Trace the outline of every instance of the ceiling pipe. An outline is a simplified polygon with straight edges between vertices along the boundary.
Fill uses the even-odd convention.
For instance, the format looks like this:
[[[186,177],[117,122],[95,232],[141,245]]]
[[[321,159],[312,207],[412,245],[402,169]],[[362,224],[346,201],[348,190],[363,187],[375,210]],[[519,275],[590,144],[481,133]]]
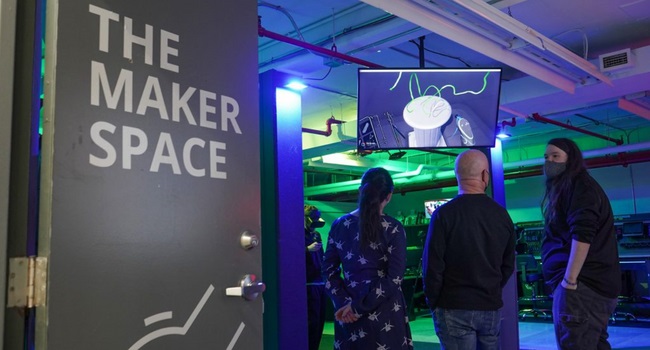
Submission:
[[[564,128],[582,133],[599,138],[612,142],[618,145],[624,144],[622,139],[617,139],[606,136],[599,134],[580,128],[567,124],[552,120],[541,116],[537,113],[533,113],[531,117],[535,121],[547,123],[559,126]]]
[[[564,123],[559,122],[548,118],[543,117],[537,113],[533,113],[532,116],[529,116],[504,106],[499,106],[500,110],[509,114],[517,116],[510,121],[505,120],[501,121],[502,125],[516,126],[516,119],[519,118],[525,122],[528,118],[540,122],[547,123],[562,127],[571,130],[586,134],[592,136],[607,140],[614,143],[618,145],[623,145],[623,139],[617,139],[606,136],[599,134],[580,128]]]
[[[341,124],[346,122],[344,121],[335,119],[333,116],[326,120],[326,127],[327,127],[326,131],[323,131],[314,129],[306,128],[302,127],[302,132],[306,133],[310,133],[314,134],[321,135],[328,137],[331,136],[332,132],[332,124]]]
[[[501,123],[502,127],[505,126],[515,127],[516,125],[516,118],[513,117],[510,121],[506,120],[502,120]]]
[[[650,142],[642,142],[644,143],[639,143],[591,150],[583,151],[583,158],[587,159],[601,156],[605,156],[613,154],[618,154],[628,152],[635,152],[650,149]],[[522,161],[504,163],[504,169],[508,169],[532,166],[536,165],[540,165],[544,163],[544,159],[540,157],[535,159],[530,159]]]
[[[430,165],[420,164],[415,170],[398,173],[391,176],[393,180],[396,184],[405,183],[409,181],[413,181],[413,178],[417,178],[421,181],[431,181],[440,177],[454,177],[454,170],[449,170],[445,167],[434,166]],[[321,195],[318,193],[327,191],[338,192],[357,191],[362,179],[355,179],[341,182],[307,187],[304,190],[305,197]],[[435,174],[423,174],[423,170],[431,170],[438,172]]]
[[[516,116],[516,118],[513,118],[513,122],[517,123],[515,122],[517,118],[521,119],[521,122],[526,122],[530,117],[527,115],[523,113],[502,105],[500,105],[498,110],[508,113],[508,114]]]
[[[593,169],[605,167],[618,166],[626,167],[632,164],[646,162],[650,161],[650,150],[629,153],[620,153],[613,155],[607,155],[595,158],[585,159],[585,164],[588,169]],[[504,179],[513,179],[541,175],[543,174],[542,165],[535,165],[520,171],[514,171],[505,174]]]
[[[591,150],[582,152],[588,168],[594,168],[619,165],[626,166],[630,164],[650,161],[650,142],[641,143]],[[438,172],[433,176],[419,178],[429,182],[435,179],[435,186],[428,184],[407,186],[410,188],[419,188],[406,191],[413,191],[438,187],[439,182],[454,177],[454,171],[434,166],[421,164],[414,170],[398,173],[393,175],[393,179],[406,179],[423,175],[423,170],[433,170]],[[504,163],[503,167],[505,173],[506,179],[539,175],[541,170],[541,165],[544,161],[543,157],[524,161]],[[317,192],[328,191],[345,192],[355,190],[358,186],[361,180],[351,180],[345,182],[314,186],[305,188],[305,196],[321,196]],[[328,196],[331,194],[324,194],[322,195]]]
[[[627,167],[628,165],[638,163],[650,161],[650,150],[645,151],[630,153],[623,153],[625,152],[618,153],[612,156],[605,156],[597,158],[587,159],[585,162],[588,168],[595,168],[615,166],[622,166]]]
[[[340,200],[356,199],[358,194],[356,187],[349,187],[344,185],[358,184],[361,180],[354,180],[343,182],[341,187],[337,188],[335,184],[315,186],[305,189],[305,194],[311,200],[335,201]],[[638,152],[618,153],[614,155],[605,155],[597,158],[585,159],[585,162],[588,169],[616,166],[622,166],[626,167],[632,164],[646,162],[650,162],[650,149]],[[394,192],[403,194],[411,192],[441,188],[452,187],[457,185],[453,171],[440,171],[447,176],[439,176],[421,177],[424,181],[412,184],[405,183],[397,180]],[[532,164],[520,170],[514,169],[505,172],[504,177],[505,180],[529,177],[543,175],[542,166],[537,164]],[[321,188],[326,186],[333,191],[331,193],[313,194],[317,192],[317,188]],[[414,175],[418,171],[407,174]]]
[[[583,152],[583,157],[588,168],[595,168],[621,165],[622,166],[650,161],[650,142],[598,149]],[[447,184],[454,176],[454,171],[439,167],[420,164],[415,170],[394,174],[393,179],[407,179],[417,177],[428,184],[412,184],[402,183],[403,187],[398,191],[403,193],[442,187],[441,183]],[[544,162],[543,157],[524,161],[504,163],[503,167],[506,179],[529,177],[541,174],[541,166]],[[353,191],[360,185],[360,180],[351,180],[345,182],[314,186],[305,188],[305,196],[316,198],[332,196],[338,196],[334,193]],[[422,177],[424,169],[436,171],[434,175],[427,177]]]
[[[357,64],[371,68],[380,68],[383,67],[371,62],[360,59],[328,49],[289,37],[273,32],[269,31],[262,27],[261,22],[258,25],[258,35],[261,37],[266,37],[300,47],[312,51]]]

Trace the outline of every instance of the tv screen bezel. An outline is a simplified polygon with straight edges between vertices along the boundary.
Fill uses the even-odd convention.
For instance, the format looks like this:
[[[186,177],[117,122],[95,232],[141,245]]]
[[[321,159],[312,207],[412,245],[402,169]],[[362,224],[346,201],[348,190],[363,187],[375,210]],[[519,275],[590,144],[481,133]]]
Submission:
[[[502,68],[497,67],[465,68],[362,68],[358,68],[357,103],[357,151],[362,152],[372,151],[419,150],[425,151],[439,149],[457,149],[480,148],[490,148],[495,146],[498,129],[498,118],[500,101],[501,89]],[[486,125],[492,130],[487,134],[492,136],[483,137],[482,143],[471,145],[460,145],[456,144],[440,146],[441,145],[422,147],[416,147],[409,145],[408,137],[398,130],[398,134],[405,139],[405,145],[379,145],[376,147],[366,147],[364,137],[367,133],[361,132],[362,123],[367,124],[372,124],[372,119],[366,121],[366,118],[372,118],[378,114],[364,113],[366,108],[361,106],[365,103],[361,76],[365,73],[401,73],[397,82],[393,85],[397,86],[400,80],[407,80],[407,86],[411,85],[410,77],[405,77],[403,73],[424,73],[431,74],[435,73],[446,74],[457,72],[464,73],[482,73],[489,72],[497,74],[498,78],[498,83],[496,88],[496,96],[493,97],[494,103],[493,115],[491,115],[487,118],[480,118],[487,121]],[[452,123],[455,116],[452,110],[452,115],[444,125]],[[402,120],[404,116],[399,116]],[[457,133],[459,128],[455,128]]]

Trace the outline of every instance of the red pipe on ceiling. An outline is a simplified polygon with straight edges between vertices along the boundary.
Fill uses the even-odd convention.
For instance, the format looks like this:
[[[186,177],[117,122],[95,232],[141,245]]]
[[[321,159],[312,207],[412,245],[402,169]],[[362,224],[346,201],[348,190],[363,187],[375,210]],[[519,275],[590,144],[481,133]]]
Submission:
[[[262,37],[266,37],[300,47],[326,55],[353,63],[372,68],[381,68],[383,67],[371,62],[360,59],[318,46],[299,40],[266,30],[260,24],[258,27],[258,35]]]
[[[329,137],[332,133],[332,124],[341,124],[346,122],[344,121],[335,119],[333,116],[331,118],[327,119],[326,123],[326,127],[327,127],[326,131],[316,130],[317,129],[302,128],[302,132],[310,133],[315,134],[321,135]]]
[[[625,152],[619,153],[613,156],[606,156],[595,158],[590,159],[586,159],[585,162],[588,168],[598,168],[603,167],[616,166],[620,165],[626,167],[631,164],[646,162],[650,161],[650,150],[644,150],[646,151],[632,152]]]
[[[622,140],[613,138],[599,134],[580,128],[567,124],[552,120],[541,116],[537,113],[533,113],[531,117],[533,120],[537,121],[551,124],[582,133],[603,139],[608,141],[613,142],[618,145],[624,144]]]

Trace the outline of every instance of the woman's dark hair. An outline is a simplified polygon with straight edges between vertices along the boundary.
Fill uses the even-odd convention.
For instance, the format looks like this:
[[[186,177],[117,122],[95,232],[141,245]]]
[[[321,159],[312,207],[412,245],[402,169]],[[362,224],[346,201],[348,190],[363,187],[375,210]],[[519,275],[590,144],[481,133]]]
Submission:
[[[566,164],[566,168],[563,172],[556,176],[551,178],[547,178],[546,183],[546,189],[544,197],[541,204],[544,217],[546,222],[549,223],[556,218],[556,214],[563,210],[575,180],[578,175],[586,170],[582,153],[578,146],[574,141],[564,138],[556,138],[548,141],[547,145],[553,145],[566,152],[568,156]]]
[[[378,167],[367,170],[362,176],[358,202],[360,219],[359,227],[360,229],[360,240],[362,245],[366,245],[377,240],[378,233],[382,231],[380,205],[388,196],[393,191],[394,185],[392,178],[386,169]]]

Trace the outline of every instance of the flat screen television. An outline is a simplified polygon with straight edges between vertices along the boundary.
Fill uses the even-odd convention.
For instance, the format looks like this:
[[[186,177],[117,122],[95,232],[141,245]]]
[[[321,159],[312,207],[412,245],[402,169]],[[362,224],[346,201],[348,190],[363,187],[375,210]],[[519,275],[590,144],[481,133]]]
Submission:
[[[425,212],[425,214],[426,218],[431,218],[432,213],[436,210],[441,206],[451,200],[452,199],[440,199],[436,200],[429,200],[424,202]]]
[[[454,148],[493,147],[495,142],[501,82],[501,68],[433,68],[411,69],[361,68],[358,71],[358,126],[357,142],[359,151]]]

